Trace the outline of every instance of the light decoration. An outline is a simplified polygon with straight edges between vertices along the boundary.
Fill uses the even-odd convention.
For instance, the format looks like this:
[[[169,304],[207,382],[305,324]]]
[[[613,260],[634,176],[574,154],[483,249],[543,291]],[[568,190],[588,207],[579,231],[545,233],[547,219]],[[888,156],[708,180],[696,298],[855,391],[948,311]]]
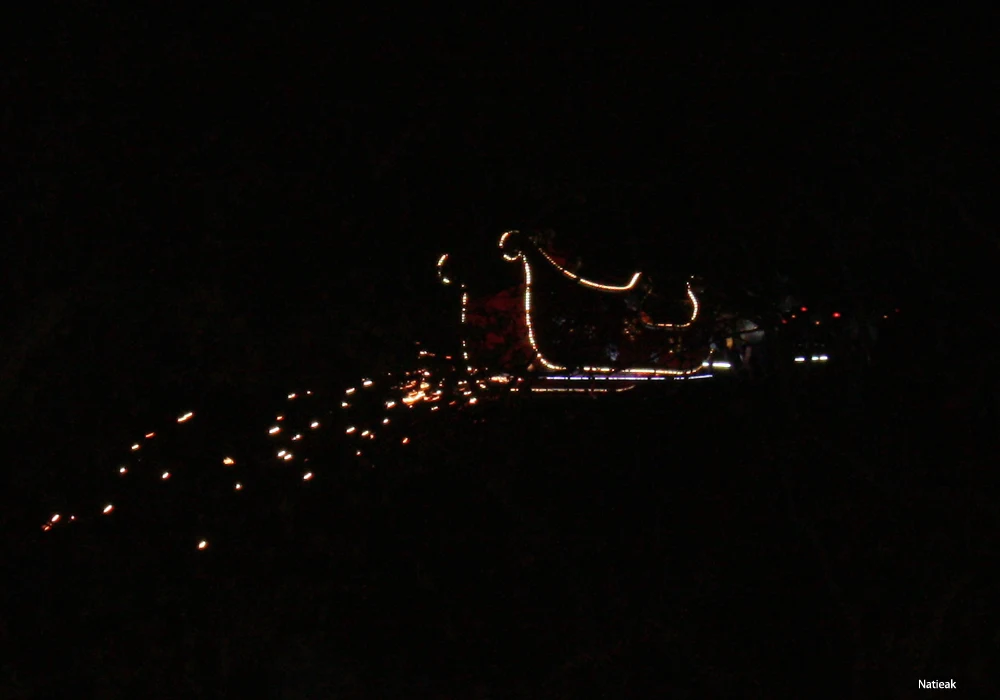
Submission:
[[[311,472],[307,472],[302,477],[304,481],[308,481],[312,479],[313,477],[313,473]]]
[[[451,285],[451,280],[444,274],[444,266],[449,256],[446,252],[439,259],[437,263],[437,272],[439,280],[445,285]]]
[[[235,460],[230,457],[226,457],[222,460],[224,465],[230,466],[235,464]]]
[[[109,514],[113,511],[114,507],[112,504],[109,504],[104,507],[103,511],[103,514]]]
[[[539,348],[532,318],[532,267],[523,250],[510,251],[509,246],[505,247],[508,238],[517,231],[507,231],[501,237],[499,246],[504,252],[504,258],[510,262],[521,262],[524,274],[524,313],[529,343],[539,365],[550,371],[563,371],[567,368],[552,361],[545,357]],[[651,374],[673,376],[686,376],[702,372],[705,366],[703,362],[694,367],[686,369],[644,368],[636,368],[624,370],[608,367],[584,367],[582,371],[596,373],[614,373],[620,371],[642,375]],[[604,285],[587,281],[587,285],[608,291],[627,291],[632,288],[638,280],[640,273],[635,273],[631,282],[627,285],[622,286]],[[689,284],[689,297],[695,306],[695,315],[697,312],[697,301]],[[539,252],[558,268],[562,270],[545,252],[535,247]],[[706,361],[710,362],[714,354],[714,349],[709,349]],[[583,284],[583,279],[566,270],[565,272]]]
[[[171,475],[169,471],[164,471],[161,476],[162,481],[163,480],[167,480],[169,479]]]
[[[155,432],[150,432],[145,435],[145,438],[150,439],[154,437],[155,437]]]
[[[242,490],[243,486],[240,482],[236,482],[234,485],[234,490],[238,491]]]
[[[315,429],[319,428],[320,427],[320,423],[318,421],[314,421],[310,424],[310,428]]]
[[[208,546],[208,542],[204,540],[202,540],[198,543],[197,548],[200,550],[205,550]]]
[[[280,427],[276,426],[273,427],[268,430],[268,433],[273,435],[279,433],[281,429]]]
[[[134,451],[136,451],[140,449],[140,445],[138,444],[133,444],[131,448]]]
[[[649,322],[644,320],[643,325],[648,328],[678,330],[689,328],[694,324],[697,319],[699,311],[699,303],[689,280],[686,284],[687,297],[691,304],[692,312],[689,320],[683,323]]]
[[[177,420],[178,423],[183,423],[188,421],[194,416],[194,412],[188,412],[179,417]]]
[[[125,466],[121,466],[119,469],[119,473],[123,475],[127,474],[129,469]]]

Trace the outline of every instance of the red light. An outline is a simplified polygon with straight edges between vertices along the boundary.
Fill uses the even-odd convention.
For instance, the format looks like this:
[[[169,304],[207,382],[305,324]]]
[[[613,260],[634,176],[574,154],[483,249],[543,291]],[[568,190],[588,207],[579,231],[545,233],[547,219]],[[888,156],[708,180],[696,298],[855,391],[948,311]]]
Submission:
[[[896,308],[895,311],[895,313],[900,313],[900,309],[898,308]]]
[[[808,310],[808,308],[804,306],[799,309],[803,312],[807,312]]]
[[[787,319],[782,319],[782,324],[787,324]]]
[[[838,312],[835,312],[832,314],[833,318],[840,318],[841,316],[842,315]]]

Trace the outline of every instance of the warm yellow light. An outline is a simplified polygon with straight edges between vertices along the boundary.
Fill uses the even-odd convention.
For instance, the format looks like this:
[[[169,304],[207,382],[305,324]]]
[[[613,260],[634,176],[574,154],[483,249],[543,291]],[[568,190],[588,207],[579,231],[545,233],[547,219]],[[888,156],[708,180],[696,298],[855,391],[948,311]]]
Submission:
[[[236,462],[230,457],[225,457],[223,460],[223,464],[226,465],[232,465]]]
[[[281,431],[280,427],[276,426],[271,428],[268,432],[270,433],[268,434],[276,434]]]
[[[133,444],[131,449],[134,451],[138,450],[140,449],[140,445],[138,444]]]
[[[284,455],[284,461],[289,461],[289,460],[293,459],[293,455],[291,453]]]
[[[346,429],[345,433],[350,434],[356,431],[356,429],[354,426],[350,426]]]
[[[294,441],[295,441],[303,439],[301,434],[297,434],[290,439]]]
[[[155,437],[155,432],[150,432],[145,435],[145,439],[146,437],[147,439]]]
[[[408,444],[409,440],[409,438],[408,437],[404,437],[402,440],[402,444]]]
[[[161,476],[162,479],[165,480],[169,479],[171,475],[170,474],[168,471],[165,471]]]
[[[287,398],[290,400],[294,399],[298,396],[297,395],[296,393],[290,393]]]
[[[55,513],[50,519],[50,521],[54,523],[59,521],[61,516],[59,515],[61,514]]]
[[[242,490],[242,485],[240,482],[236,482],[234,486],[234,490]]]
[[[313,476],[312,472],[307,472],[307,473],[303,475],[303,480],[307,481],[312,479],[314,477]]]
[[[104,514],[108,514],[112,512],[113,508],[113,505],[109,504],[104,507],[103,512]]]
[[[177,420],[178,423],[182,423],[187,421],[194,416],[193,412],[188,412],[179,417]]]
[[[320,423],[315,421],[310,424],[310,427],[314,429],[319,427]]]
[[[198,543],[198,550],[202,550],[206,549],[208,545],[207,541],[203,540]]]
[[[120,474],[126,474],[128,471],[127,467],[123,466],[122,465],[119,469]]]

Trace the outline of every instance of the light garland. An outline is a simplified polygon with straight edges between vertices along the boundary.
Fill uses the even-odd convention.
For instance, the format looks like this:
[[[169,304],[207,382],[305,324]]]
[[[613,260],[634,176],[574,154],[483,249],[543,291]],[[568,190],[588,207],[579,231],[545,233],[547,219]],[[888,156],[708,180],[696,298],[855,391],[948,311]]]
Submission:
[[[643,324],[646,328],[657,329],[681,330],[689,328],[694,324],[697,319],[699,311],[699,302],[691,286],[689,280],[686,284],[687,295],[692,307],[692,312],[689,320],[683,323],[647,322],[643,320]]]

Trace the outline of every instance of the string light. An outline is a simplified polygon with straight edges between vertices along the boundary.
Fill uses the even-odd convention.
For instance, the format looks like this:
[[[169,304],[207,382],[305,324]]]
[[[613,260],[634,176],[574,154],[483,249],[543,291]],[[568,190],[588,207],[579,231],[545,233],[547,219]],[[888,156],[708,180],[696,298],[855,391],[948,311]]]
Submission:
[[[385,384],[388,390],[375,393],[374,400],[388,412],[401,403],[411,409],[438,411],[443,407],[459,411],[476,405],[481,398],[498,398],[507,391],[542,394],[591,395],[617,393],[633,390],[639,382],[700,379],[711,378],[713,371],[731,369],[731,363],[714,359],[715,350],[711,348],[700,362],[692,361],[680,368],[587,366],[573,372],[543,354],[534,317],[534,269],[524,250],[513,248],[510,231],[501,236],[500,247],[506,260],[520,263],[523,275],[522,302],[526,340],[534,357],[532,381],[506,373],[490,373],[488,366],[475,370],[468,356],[465,333],[469,296],[463,284],[461,313],[463,356],[439,355],[420,349],[419,359],[437,359],[448,363],[444,374],[423,365],[402,373]],[[604,284],[585,279],[562,267],[544,251],[536,248],[539,253],[564,276],[584,286],[609,292],[627,292],[638,283],[641,273],[636,272],[628,283],[621,285]],[[699,300],[690,281],[686,283],[687,299],[691,306],[690,320],[680,323],[658,323],[643,319],[648,328],[679,330],[689,327],[700,317]],[[376,432],[363,422],[345,427],[345,435],[375,441]],[[62,513],[50,513],[41,527],[46,532],[77,519]],[[289,441],[302,442],[301,425],[307,422],[297,415],[290,418]],[[387,436],[391,445],[409,445],[412,439],[386,427],[381,445]],[[285,415],[278,415],[267,433],[272,436],[283,434]],[[826,354],[795,356],[795,363],[828,361]],[[276,452],[277,460],[288,462],[295,458],[285,442]],[[317,472],[296,470],[302,481],[314,481]],[[233,457],[225,456],[220,458],[223,466],[232,467],[237,463]],[[195,414],[188,411],[177,418],[177,423],[187,423]],[[377,381],[367,377],[360,382],[364,388],[374,387]],[[243,491],[246,481],[233,481],[233,491]],[[102,515],[110,514],[116,509],[112,503],[105,503]],[[118,466],[120,476],[130,472],[130,464]],[[314,430],[320,428],[320,420],[312,419],[308,426]],[[263,469],[285,471],[271,461]],[[169,480],[174,475],[169,471],[162,471],[161,481]],[[286,394],[288,400],[303,398],[301,393]],[[139,451],[144,443],[131,444],[131,452]],[[198,550],[208,548],[208,540],[200,540]],[[344,396],[354,395],[356,388],[346,388]],[[390,426],[388,416],[382,416],[381,425]],[[439,259],[439,269],[447,261],[446,255]],[[364,456],[362,449],[355,449],[356,458]],[[348,408],[352,405],[342,399],[341,408]],[[145,439],[152,439],[156,432],[145,433]],[[358,411],[365,413],[363,398]],[[458,371],[463,368],[467,373],[463,379]],[[275,437],[276,442],[284,442],[284,437]],[[470,376],[482,370],[484,375]]]

